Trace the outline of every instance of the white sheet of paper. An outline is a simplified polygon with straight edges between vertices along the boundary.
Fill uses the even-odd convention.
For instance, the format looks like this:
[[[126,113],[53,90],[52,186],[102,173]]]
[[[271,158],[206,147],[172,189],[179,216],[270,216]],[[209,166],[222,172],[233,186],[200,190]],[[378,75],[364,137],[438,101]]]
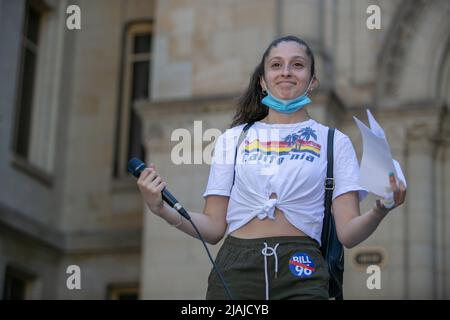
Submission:
[[[360,174],[360,182],[361,186],[378,196],[385,197],[390,193],[392,194],[389,179],[389,173],[393,172],[398,180],[400,180],[406,185],[406,180],[400,166],[397,161],[393,160],[390,148],[384,133],[384,131],[372,115],[368,109],[367,111],[368,117],[371,128],[368,128],[365,124],[355,117],[353,117],[361,133],[363,141],[363,153],[361,161]]]
[[[371,113],[370,110],[367,110],[368,120],[369,120],[370,130],[377,136],[385,139],[389,147],[384,131],[382,128],[375,119]],[[398,180],[402,181],[405,186],[406,188],[407,186],[406,180],[402,171],[399,163],[394,159],[393,159],[395,170],[395,174],[398,179]]]

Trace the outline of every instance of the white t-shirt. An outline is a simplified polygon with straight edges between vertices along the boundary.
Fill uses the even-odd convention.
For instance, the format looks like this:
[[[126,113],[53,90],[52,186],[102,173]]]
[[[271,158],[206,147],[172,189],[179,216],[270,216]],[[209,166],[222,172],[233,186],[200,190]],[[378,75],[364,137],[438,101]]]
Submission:
[[[268,124],[261,122],[255,122],[239,147],[236,165],[235,181],[233,186],[234,158],[235,148],[244,124],[229,129],[218,138],[215,147],[207,187],[203,197],[210,195],[230,196],[227,212],[228,234],[241,227],[256,217],[261,220],[266,218],[274,219],[275,206],[282,211],[289,222],[304,233],[320,243],[324,211],[324,184],[327,166],[327,142],[328,128],[312,119],[303,122],[290,124]],[[340,131],[335,130],[334,145],[334,171],[335,187],[333,193],[333,200],[340,195],[352,191],[358,191],[360,200],[368,194],[359,184],[359,166],[353,146],[349,138]],[[271,193],[275,193],[277,198],[270,199]]]

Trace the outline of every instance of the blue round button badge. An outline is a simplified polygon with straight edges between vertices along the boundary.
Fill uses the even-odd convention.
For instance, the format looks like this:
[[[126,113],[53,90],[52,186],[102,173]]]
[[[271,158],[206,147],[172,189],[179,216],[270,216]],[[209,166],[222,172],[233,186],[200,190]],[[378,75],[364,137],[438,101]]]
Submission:
[[[290,258],[289,263],[289,268],[292,274],[297,277],[300,278],[307,278],[311,276],[315,273],[315,265],[313,262],[311,257],[305,253],[304,253],[298,252],[300,253],[296,253]]]

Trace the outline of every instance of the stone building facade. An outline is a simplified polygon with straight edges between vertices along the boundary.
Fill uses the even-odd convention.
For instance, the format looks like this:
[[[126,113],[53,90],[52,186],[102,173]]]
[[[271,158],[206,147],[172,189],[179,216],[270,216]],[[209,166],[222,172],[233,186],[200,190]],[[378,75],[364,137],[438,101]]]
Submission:
[[[126,172],[126,161],[134,155],[155,163],[172,192],[188,210],[202,212],[204,202],[201,196],[206,186],[209,169],[207,161],[213,133],[222,132],[230,125],[237,98],[245,87],[266,46],[278,35],[293,34],[307,40],[315,53],[320,85],[307,112],[319,122],[337,127],[351,138],[360,159],[362,151],[361,138],[351,116],[366,120],[365,109],[369,108],[385,129],[394,156],[403,167],[409,186],[406,203],[391,213],[368,240],[346,252],[345,295],[347,299],[448,299],[450,295],[450,193],[449,122],[448,109],[450,98],[450,3],[445,0],[362,0],[94,0],[62,1],[44,0],[0,1],[0,176],[0,291],[5,295],[39,299],[93,299],[116,298],[167,299],[203,298],[211,266],[203,247],[197,240],[179,232],[147,211],[140,198],[134,180]],[[180,165],[173,161],[174,150],[182,138],[194,150],[202,150]],[[368,290],[366,269],[370,263],[381,267],[381,289]],[[68,5],[77,5],[81,12],[81,30],[67,30]],[[371,30],[367,27],[368,7],[375,4],[380,8],[382,28]],[[67,267],[78,265],[81,271],[81,289],[69,290]],[[361,204],[362,214],[371,207],[375,198],[370,197]],[[217,253],[220,243],[210,249]]]

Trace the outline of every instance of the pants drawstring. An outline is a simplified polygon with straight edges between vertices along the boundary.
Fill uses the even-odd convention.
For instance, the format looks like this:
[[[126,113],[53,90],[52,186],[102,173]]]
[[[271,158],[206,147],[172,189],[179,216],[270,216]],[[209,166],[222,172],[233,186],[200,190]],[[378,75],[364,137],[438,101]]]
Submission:
[[[278,246],[280,246],[278,242],[274,247],[269,247],[265,241],[264,243],[265,247],[263,248],[261,252],[264,257],[264,264],[265,276],[266,296],[266,300],[269,300],[269,282],[268,278],[267,261],[267,257],[270,256],[274,255],[275,259],[275,278],[277,278],[278,266],[278,259],[276,251]]]

